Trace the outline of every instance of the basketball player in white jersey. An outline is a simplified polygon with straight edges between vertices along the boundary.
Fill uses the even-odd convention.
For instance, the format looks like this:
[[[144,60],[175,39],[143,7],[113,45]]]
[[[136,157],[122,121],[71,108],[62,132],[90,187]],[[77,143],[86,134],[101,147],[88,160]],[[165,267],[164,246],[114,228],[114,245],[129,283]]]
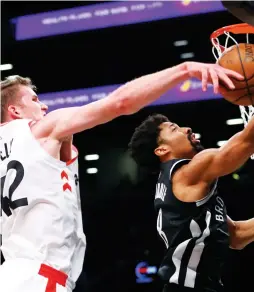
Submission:
[[[72,291],[81,272],[85,252],[86,242],[82,227],[81,211],[77,180],[78,173],[77,164],[77,152],[72,145],[72,135],[85,130],[107,122],[121,115],[131,115],[155,100],[175,85],[192,77],[202,80],[203,90],[206,90],[208,83],[213,83],[215,93],[219,88],[219,81],[224,83],[230,90],[235,88],[230,78],[243,79],[241,75],[213,64],[207,64],[192,62],[187,62],[165,70],[136,79],[120,87],[104,99],[79,107],[65,108],[54,111],[46,115],[47,107],[39,101],[30,79],[12,75],[1,82],[1,117],[0,136],[0,165],[2,213],[1,222],[2,243],[1,248],[5,261],[0,268],[0,292],[57,292]]]

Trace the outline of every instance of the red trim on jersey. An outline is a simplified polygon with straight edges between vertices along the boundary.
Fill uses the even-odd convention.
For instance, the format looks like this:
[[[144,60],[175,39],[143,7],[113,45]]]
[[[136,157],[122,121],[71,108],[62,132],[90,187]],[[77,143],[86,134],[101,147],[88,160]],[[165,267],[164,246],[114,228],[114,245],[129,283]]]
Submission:
[[[62,180],[64,177],[68,180],[68,175],[64,170],[63,172],[62,170],[61,175]]]
[[[68,188],[71,192],[72,190],[72,189],[69,183],[65,183],[63,186],[63,191],[66,191]]]
[[[70,160],[66,162],[66,164],[67,166],[73,163],[78,157],[78,152],[77,148],[73,145],[72,146],[72,150],[76,152],[76,156]]]
[[[66,282],[68,277],[69,276],[64,273],[53,268],[42,263],[39,271],[38,274],[45,277],[46,278],[48,278],[48,280],[45,292],[56,292],[56,288],[57,284],[58,284],[64,287],[66,286]]]

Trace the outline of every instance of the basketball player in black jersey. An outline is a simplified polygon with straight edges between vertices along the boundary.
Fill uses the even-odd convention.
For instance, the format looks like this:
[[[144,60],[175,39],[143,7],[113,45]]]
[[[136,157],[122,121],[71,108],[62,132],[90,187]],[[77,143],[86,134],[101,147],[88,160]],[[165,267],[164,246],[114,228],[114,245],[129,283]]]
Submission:
[[[190,128],[182,128],[170,121],[165,116],[157,114],[149,117],[136,129],[129,144],[131,154],[138,164],[160,171],[156,187],[155,202],[155,208],[158,215],[157,224],[158,233],[163,240],[167,249],[166,253],[159,270],[159,274],[165,282],[164,292],[185,291],[216,292],[224,290],[221,281],[221,270],[229,247],[237,249],[241,249],[254,240],[254,219],[234,222],[227,215],[224,203],[217,191],[218,178],[237,170],[242,164],[246,162],[254,151],[254,117],[249,123],[245,129],[235,135],[221,148],[204,150]]]

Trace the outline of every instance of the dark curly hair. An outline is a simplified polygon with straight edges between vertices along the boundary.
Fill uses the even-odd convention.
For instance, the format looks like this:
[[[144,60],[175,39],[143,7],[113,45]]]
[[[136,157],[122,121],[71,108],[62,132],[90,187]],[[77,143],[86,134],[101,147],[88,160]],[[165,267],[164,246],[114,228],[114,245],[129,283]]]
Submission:
[[[145,168],[149,168],[152,172],[160,170],[159,169],[160,162],[158,157],[154,154],[154,150],[158,147],[159,143],[158,139],[160,132],[159,126],[163,123],[169,121],[167,117],[163,115],[158,114],[151,115],[145,120],[141,124],[141,125],[136,128],[134,133],[131,138],[130,142],[128,145],[130,154],[137,164]]]

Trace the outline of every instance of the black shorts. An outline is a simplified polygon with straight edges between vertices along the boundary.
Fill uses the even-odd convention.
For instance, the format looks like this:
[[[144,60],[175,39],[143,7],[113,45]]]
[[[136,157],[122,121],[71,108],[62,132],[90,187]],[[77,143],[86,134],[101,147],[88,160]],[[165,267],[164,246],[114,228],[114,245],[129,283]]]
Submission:
[[[218,290],[211,289],[205,288],[199,289],[183,287],[176,284],[171,284],[171,283],[169,284],[165,284],[162,292],[222,292],[224,291],[220,289]]]

